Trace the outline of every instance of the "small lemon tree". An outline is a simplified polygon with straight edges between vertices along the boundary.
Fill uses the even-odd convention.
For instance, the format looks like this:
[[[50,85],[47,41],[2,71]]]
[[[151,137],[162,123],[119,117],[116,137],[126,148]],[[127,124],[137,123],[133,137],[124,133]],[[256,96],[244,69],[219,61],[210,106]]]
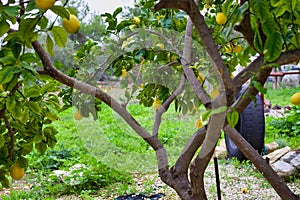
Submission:
[[[8,172],[15,179],[21,179],[28,164],[25,157],[35,147],[42,155],[48,147],[53,148],[57,142],[55,137],[58,132],[50,123],[58,119],[58,113],[74,105],[78,108],[74,117],[78,120],[91,115],[97,120],[97,112],[101,103],[107,104],[146,142],[154,149],[157,157],[159,175],[163,181],[175,190],[182,199],[207,199],[203,181],[205,169],[211,159],[222,129],[265,177],[283,199],[298,199],[269,165],[240,135],[234,128],[238,118],[238,113],[242,112],[258,92],[265,92],[263,86],[272,69],[281,65],[299,61],[300,53],[299,27],[300,23],[300,3],[296,0],[287,1],[243,0],[238,2],[233,0],[219,1],[162,0],[158,2],[142,0],[120,21],[118,17],[123,10],[119,8],[113,14],[107,13],[102,15],[107,26],[105,31],[99,41],[88,40],[78,48],[73,67],[66,69],[58,62],[51,62],[50,58],[55,47],[65,47],[68,35],[79,32],[80,24],[73,8],[68,7],[68,1],[39,0],[26,2],[22,1],[16,2],[12,0],[5,4],[1,3],[0,35],[3,39],[0,51],[1,58],[0,81],[0,116],[1,120],[0,149],[0,181],[3,186],[9,186]],[[198,130],[192,134],[173,166],[169,163],[166,149],[159,137],[162,115],[167,112],[173,102],[177,111],[186,113],[202,106],[206,110],[196,122]],[[98,87],[94,77],[105,72],[121,77],[120,87],[125,88],[125,100],[120,102]],[[127,105],[135,97],[141,105],[148,107],[152,106],[156,111],[152,132],[146,130],[128,111]],[[239,99],[235,99],[243,84],[250,81],[244,93]],[[233,76],[237,66],[243,66],[242,70]],[[45,14],[51,12],[58,16],[53,19]],[[38,41],[41,34],[46,35],[45,41]],[[62,26],[57,22],[62,20]],[[249,59],[255,55],[255,60]]]

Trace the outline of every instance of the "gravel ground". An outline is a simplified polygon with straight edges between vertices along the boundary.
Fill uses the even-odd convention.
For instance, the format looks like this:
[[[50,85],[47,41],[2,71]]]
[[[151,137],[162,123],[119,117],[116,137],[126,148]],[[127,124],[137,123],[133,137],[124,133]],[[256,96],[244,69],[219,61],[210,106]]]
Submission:
[[[227,200],[279,200],[281,199],[267,181],[263,178],[261,174],[250,166],[246,167],[245,166],[237,168],[230,164],[220,164],[219,169],[221,186],[221,191],[222,199]],[[157,175],[148,175],[141,177],[139,176],[135,177],[137,191],[141,192],[145,191],[144,184],[145,180],[153,180],[154,193],[163,193],[167,195],[161,199],[164,200],[178,200],[180,199],[174,191],[161,182]],[[205,177],[205,182],[208,199],[217,199],[217,194],[216,189],[214,168],[212,164],[208,166]],[[300,195],[300,177],[293,182],[288,183],[288,185],[293,192]],[[97,199],[101,200],[110,199],[114,199],[107,197],[99,197]],[[246,193],[241,191],[246,189]]]
[[[219,164],[219,168],[221,187],[222,200],[279,200],[281,199],[269,184],[258,172],[248,165],[244,165],[236,167],[231,164],[221,162],[223,164]],[[135,184],[129,187],[135,188],[135,191],[142,192],[152,190],[154,194],[162,193],[166,195],[162,200],[179,200],[179,198],[175,192],[161,181],[156,174],[148,175],[138,175],[134,175]],[[205,182],[208,199],[217,199],[217,196],[215,180],[215,176],[213,164],[209,164],[205,177]],[[300,195],[300,176],[292,182],[288,183],[288,185],[293,192]],[[27,183],[22,181],[20,182],[14,182],[13,189],[19,190],[22,189],[29,190],[30,188]],[[117,198],[117,194],[111,194],[111,193],[102,197],[95,197],[94,200],[105,200]],[[63,196],[56,199],[58,200],[80,200],[80,197],[73,195]],[[9,190],[0,190],[0,195],[9,194]],[[246,192],[243,194],[242,189],[246,187]],[[101,192],[105,194],[105,191]]]

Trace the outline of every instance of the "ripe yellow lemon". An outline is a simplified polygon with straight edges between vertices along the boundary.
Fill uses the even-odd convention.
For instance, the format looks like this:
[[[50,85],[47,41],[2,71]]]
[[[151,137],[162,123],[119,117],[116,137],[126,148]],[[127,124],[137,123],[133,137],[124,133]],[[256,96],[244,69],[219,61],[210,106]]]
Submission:
[[[162,102],[157,98],[155,98],[153,102],[152,106],[154,110],[158,110],[162,105]]]
[[[79,120],[83,119],[83,117],[80,111],[78,109],[76,112],[75,110],[74,117],[75,120]]]
[[[126,78],[128,75],[126,69],[122,69],[121,77],[124,78]]]
[[[235,45],[233,48],[233,52],[238,53],[239,53],[243,50],[242,49],[241,45]]]
[[[218,13],[217,13],[216,17],[216,21],[219,25],[223,25],[227,22],[227,18],[224,13],[220,12]]]
[[[203,125],[202,117],[201,117],[197,119],[195,123],[196,128],[200,129]]]
[[[291,98],[291,103],[295,105],[299,105],[300,103],[300,92],[296,92],[298,93],[293,94]]]
[[[24,169],[25,168],[21,168],[19,164],[20,163],[15,163],[10,169],[10,176],[13,178],[11,179],[18,180],[22,179],[25,174]]]
[[[74,34],[78,32],[80,28],[80,23],[78,19],[75,15],[71,14],[70,15],[69,20],[65,18],[64,17],[62,24],[63,22],[63,26],[66,31],[71,34]]]
[[[45,10],[46,10],[52,7],[54,4],[56,0],[35,0],[35,2],[38,8]]]
[[[132,21],[134,23],[132,24],[138,25],[142,22],[141,21],[139,17],[134,17]]]

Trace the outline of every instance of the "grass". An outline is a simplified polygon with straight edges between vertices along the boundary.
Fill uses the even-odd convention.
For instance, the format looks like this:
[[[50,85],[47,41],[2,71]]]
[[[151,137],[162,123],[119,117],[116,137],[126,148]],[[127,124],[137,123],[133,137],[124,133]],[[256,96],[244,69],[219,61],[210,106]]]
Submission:
[[[8,199],[53,199],[62,195],[69,194],[75,194],[85,199],[95,196],[103,196],[108,199],[108,194],[120,195],[120,194],[136,192],[137,188],[133,183],[132,172],[149,174],[157,172],[155,153],[147,143],[140,137],[116,114],[107,106],[103,105],[96,121],[91,118],[85,118],[79,121],[73,121],[73,109],[66,110],[60,114],[60,120],[54,124],[60,132],[57,136],[58,142],[54,149],[49,149],[44,156],[40,156],[37,151],[33,151],[28,157],[30,165],[27,171],[27,175],[24,181],[29,182],[32,186],[30,192],[22,192],[12,191],[11,196],[1,197],[3,200]],[[171,165],[173,163],[189,138],[196,130],[194,123],[198,116],[196,115],[182,115],[175,112],[172,106],[169,112],[163,116],[163,121],[161,125],[159,138],[166,147]],[[274,124],[279,123],[277,119],[270,117],[266,117],[266,142],[270,142],[275,140],[280,141],[283,145],[289,145],[294,148],[299,148],[300,141],[300,137],[290,137],[284,134],[278,135],[278,130]],[[152,127],[155,114],[152,108],[145,108],[137,104],[131,104],[128,108],[130,113],[134,116],[145,129],[150,132]],[[288,105],[290,96],[300,88],[296,88],[275,90],[268,88],[268,92],[264,97],[272,101],[273,105]],[[77,170],[73,175],[78,178],[76,185],[72,184],[70,178],[63,181],[50,173],[54,170],[69,170],[74,164],[83,164],[87,167]],[[153,190],[153,179],[147,179],[143,184],[146,192],[151,193]],[[248,163],[241,164],[232,159],[231,164],[237,168],[241,167],[246,168],[251,165]],[[211,186],[210,190],[215,192],[215,188]]]
[[[283,88],[273,89],[269,86],[267,88],[267,92],[265,95],[265,99],[266,99],[270,100],[273,106],[277,105],[275,104],[282,106],[291,105],[290,99],[293,94],[300,91],[300,86],[296,87]]]

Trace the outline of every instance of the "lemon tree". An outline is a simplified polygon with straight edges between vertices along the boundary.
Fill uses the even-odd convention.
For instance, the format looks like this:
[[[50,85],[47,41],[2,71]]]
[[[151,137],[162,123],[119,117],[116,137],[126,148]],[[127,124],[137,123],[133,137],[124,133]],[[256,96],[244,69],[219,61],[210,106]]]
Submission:
[[[204,1],[199,2],[175,0],[170,5],[170,1],[141,0],[124,14],[122,8],[118,8],[112,13],[105,13],[101,15],[102,26],[99,40],[88,38],[78,41],[72,69],[66,69],[64,65],[56,60],[51,60],[56,48],[64,48],[69,34],[80,33],[81,22],[78,18],[74,8],[69,7],[68,1],[57,2],[37,0],[35,1],[8,1],[6,5],[1,5],[0,34],[4,41],[1,45],[0,92],[0,181],[3,187],[9,187],[9,177],[18,180],[24,176],[28,164],[26,157],[35,147],[42,155],[47,149],[55,147],[57,130],[51,125],[57,119],[60,111],[75,106],[74,118],[78,120],[91,115],[95,121],[101,104],[106,104],[117,114],[156,152],[159,174],[162,180],[173,188],[182,199],[206,199],[203,177],[220,133],[219,126],[232,139],[270,183],[282,199],[298,199],[295,195],[249,144],[245,142],[233,127],[238,120],[238,115],[258,92],[265,92],[263,86],[272,69],[285,64],[299,61],[300,53],[299,23],[300,19],[300,3],[296,0],[287,1],[283,0],[275,1],[262,0],[242,1],[227,0],[223,1]],[[160,127],[163,114],[170,110],[170,105],[174,105],[175,110],[184,114],[196,112],[199,117],[194,132],[176,161],[169,162],[164,142],[160,135]],[[127,105],[134,99],[140,106],[153,107],[155,117],[152,132],[139,123],[128,110]],[[124,98],[120,102],[103,89],[98,87],[96,78],[101,71],[120,79],[120,88],[124,90]],[[249,81],[248,89],[239,99],[235,99],[242,85]],[[242,66],[244,70],[231,77],[238,66]],[[49,12],[58,17],[52,18],[46,17]],[[298,105],[298,96],[290,100]],[[220,101],[226,104],[216,108]],[[199,114],[200,107],[206,111]]]

